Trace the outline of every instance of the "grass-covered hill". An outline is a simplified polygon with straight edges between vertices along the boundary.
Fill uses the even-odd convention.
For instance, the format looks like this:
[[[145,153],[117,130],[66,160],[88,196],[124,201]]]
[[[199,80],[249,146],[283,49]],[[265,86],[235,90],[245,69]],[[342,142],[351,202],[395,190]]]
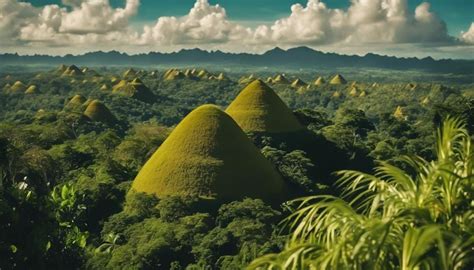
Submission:
[[[230,201],[250,197],[276,201],[284,200],[288,191],[283,181],[273,166],[258,150],[230,116],[213,105],[202,105],[185,117],[159,148],[144,165],[133,182],[132,191],[155,194],[159,197],[174,195],[193,195],[208,198],[215,198]]]
[[[296,132],[302,130],[303,128],[291,111],[271,88],[261,80],[255,80],[246,86],[232,102],[228,107],[226,111],[239,125],[244,131],[249,132],[284,133]]]

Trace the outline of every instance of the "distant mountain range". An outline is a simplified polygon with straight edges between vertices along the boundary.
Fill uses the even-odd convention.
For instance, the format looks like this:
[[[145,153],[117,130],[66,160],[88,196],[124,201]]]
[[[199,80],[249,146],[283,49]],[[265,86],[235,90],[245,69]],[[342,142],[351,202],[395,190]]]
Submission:
[[[144,54],[129,55],[115,51],[105,52],[100,51],[87,53],[82,55],[71,55],[59,56],[37,55],[23,56],[16,54],[0,54],[0,65],[42,64],[49,65],[65,64],[88,65],[133,65],[198,65],[202,64],[228,66],[237,65],[247,67],[264,67],[284,69],[291,68],[380,68],[400,70],[413,69],[435,72],[466,74],[474,73],[474,60],[454,60],[450,59],[436,60],[430,57],[422,58],[401,58],[390,56],[385,56],[369,53],[364,56],[348,55],[342,55],[334,53],[325,53],[306,47],[300,47],[284,50],[277,47],[262,54],[234,53],[227,53],[220,51],[205,51],[200,49],[182,50],[178,52],[168,53],[151,52]]]

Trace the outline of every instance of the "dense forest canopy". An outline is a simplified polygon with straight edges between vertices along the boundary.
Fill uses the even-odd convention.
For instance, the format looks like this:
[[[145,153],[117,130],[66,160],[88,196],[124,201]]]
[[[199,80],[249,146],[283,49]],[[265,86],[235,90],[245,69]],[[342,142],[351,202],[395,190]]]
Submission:
[[[378,70],[338,72],[304,70],[285,73],[259,69],[211,70],[191,66],[171,69],[143,67],[94,67],[63,65],[52,68],[12,67],[0,72],[0,269],[240,269],[248,267],[255,269],[431,269],[473,269],[473,185],[474,81],[462,75]],[[217,186],[224,179],[237,181],[239,177],[253,179],[240,185]],[[284,189],[284,195],[269,199],[261,194]],[[140,186],[140,175],[157,177]],[[168,188],[151,190],[158,181]]]

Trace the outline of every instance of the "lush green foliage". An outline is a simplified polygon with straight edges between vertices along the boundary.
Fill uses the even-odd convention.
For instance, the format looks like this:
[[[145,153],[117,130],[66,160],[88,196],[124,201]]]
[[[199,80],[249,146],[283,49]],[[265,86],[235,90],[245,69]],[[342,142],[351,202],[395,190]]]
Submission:
[[[41,74],[24,67],[0,70],[0,193],[0,269],[157,269],[242,269],[256,258],[269,253],[291,254],[291,250],[283,249],[287,231],[276,226],[287,209],[258,200],[244,199],[220,205],[201,198],[159,198],[143,194],[128,194],[132,181],[146,162],[187,114],[202,104],[213,103],[225,110],[245,86],[237,81],[243,75],[248,82],[249,73],[236,70],[216,77],[219,72],[211,70],[201,77],[195,76],[163,81],[164,70],[131,70],[122,76],[123,71],[113,67],[96,67],[83,71],[73,67],[62,77],[67,67],[50,71],[35,67]],[[339,70],[349,82],[344,85],[314,84],[315,78],[322,76],[328,81],[336,71],[301,71],[284,74],[290,83],[299,77],[310,85],[302,91],[279,81],[268,84],[291,110],[306,130],[289,134],[247,134],[267,159],[271,161],[288,186],[288,195],[299,196],[330,194],[334,200],[341,196],[342,187],[335,184],[337,177],[332,172],[340,170],[359,170],[371,175],[375,160],[383,160],[402,169],[415,180],[414,169],[399,156],[416,154],[427,160],[435,159],[433,131],[447,115],[464,117],[469,135],[474,133],[473,93],[472,80],[450,74],[428,74],[374,70]],[[406,252],[392,260],[396,264],[399,257],[411,268],[424,250],[408,248],[411,242],[431,236],[425,246],[434,247],[426,254],[441,254],[438,243],[445,243],[448,254],[460,237],[467,246],[465,228],[473,228],[458,215],[470,206],[468,197],[456,199],[448,217],[442,203],[436,213],[420,214],[415,223],[399,237],[396,247],[407,245]],[[83,114],[92,100],[100,100],[115,119],[111,122],[92,121]],[[370,226],[377,227],[379,209],[372,214],[377,217],[363,219],[364,213],[355,210],[356,214]],[[342,194],[347,201],[357,198],[367,184],[362,181],[355,189],[356,194]],[[268,70],[256,70],[253,78],[276,77]],[[15,92],[3,87],[17,81],[23,82]],[[113,92],[122,79],[127,87]],[[75,95],[81,95],[76,104],[68,104]],[[454,200],[460,194],[450,194],[445,200]],[[400,106],[402,114],[395,117],[393,112]],[[226,144],[232,144],[235,138],[226,138]],[[369,229],[353,226],[362,233]],[[360,254],[368,251],[360,244]],[[285,119],[292,118],[287,109]],[[32,85],[35,91],[25,92]],[[454,232],[456,237],[451,237],[447,231]],[[435,223],[437,227],[422,227]]]
[[[338,184],[345,190],[340,197],[325,195],[313,196],[290,201],[290,207],[296,204],[296,210],[284,221],[292,231],[283,253],[263,256],[252,263],[251,269],[404,269],[470,269],[474,264],[472,247],[474,243],[473,222],[473,205],[474,156],[472,141],[462,121],[449,117],[437,132],[436,159],[430,162],[418,156],[406,156],[401,158],[410,170],[404,170],[385,162],[380,162],[373,175],[355,171],[340,171]]]

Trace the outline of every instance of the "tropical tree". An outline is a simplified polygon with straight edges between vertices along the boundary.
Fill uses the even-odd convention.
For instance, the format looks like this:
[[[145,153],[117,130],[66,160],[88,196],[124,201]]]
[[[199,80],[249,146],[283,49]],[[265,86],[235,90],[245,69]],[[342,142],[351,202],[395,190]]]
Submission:
[[[249,269],[400,269],[404,270],[425,269],[473,269],[474,223],[473,161],[472,141],[463,122],[459,119],[447,118],[437,132],[436,159],[430,162],[418,156],[400,157],[406,171],[386,162],[379,162],[374,174],[370,174],[354,171],[340,171],[338,184],[343,190],[341,197],[322,195],[297,199],[288,203],[288,208],[294,208],[292,214],[284,220],[283,226],[290,229],[291,233],[283,252],[264,256],[256,260],[250,265]]]

